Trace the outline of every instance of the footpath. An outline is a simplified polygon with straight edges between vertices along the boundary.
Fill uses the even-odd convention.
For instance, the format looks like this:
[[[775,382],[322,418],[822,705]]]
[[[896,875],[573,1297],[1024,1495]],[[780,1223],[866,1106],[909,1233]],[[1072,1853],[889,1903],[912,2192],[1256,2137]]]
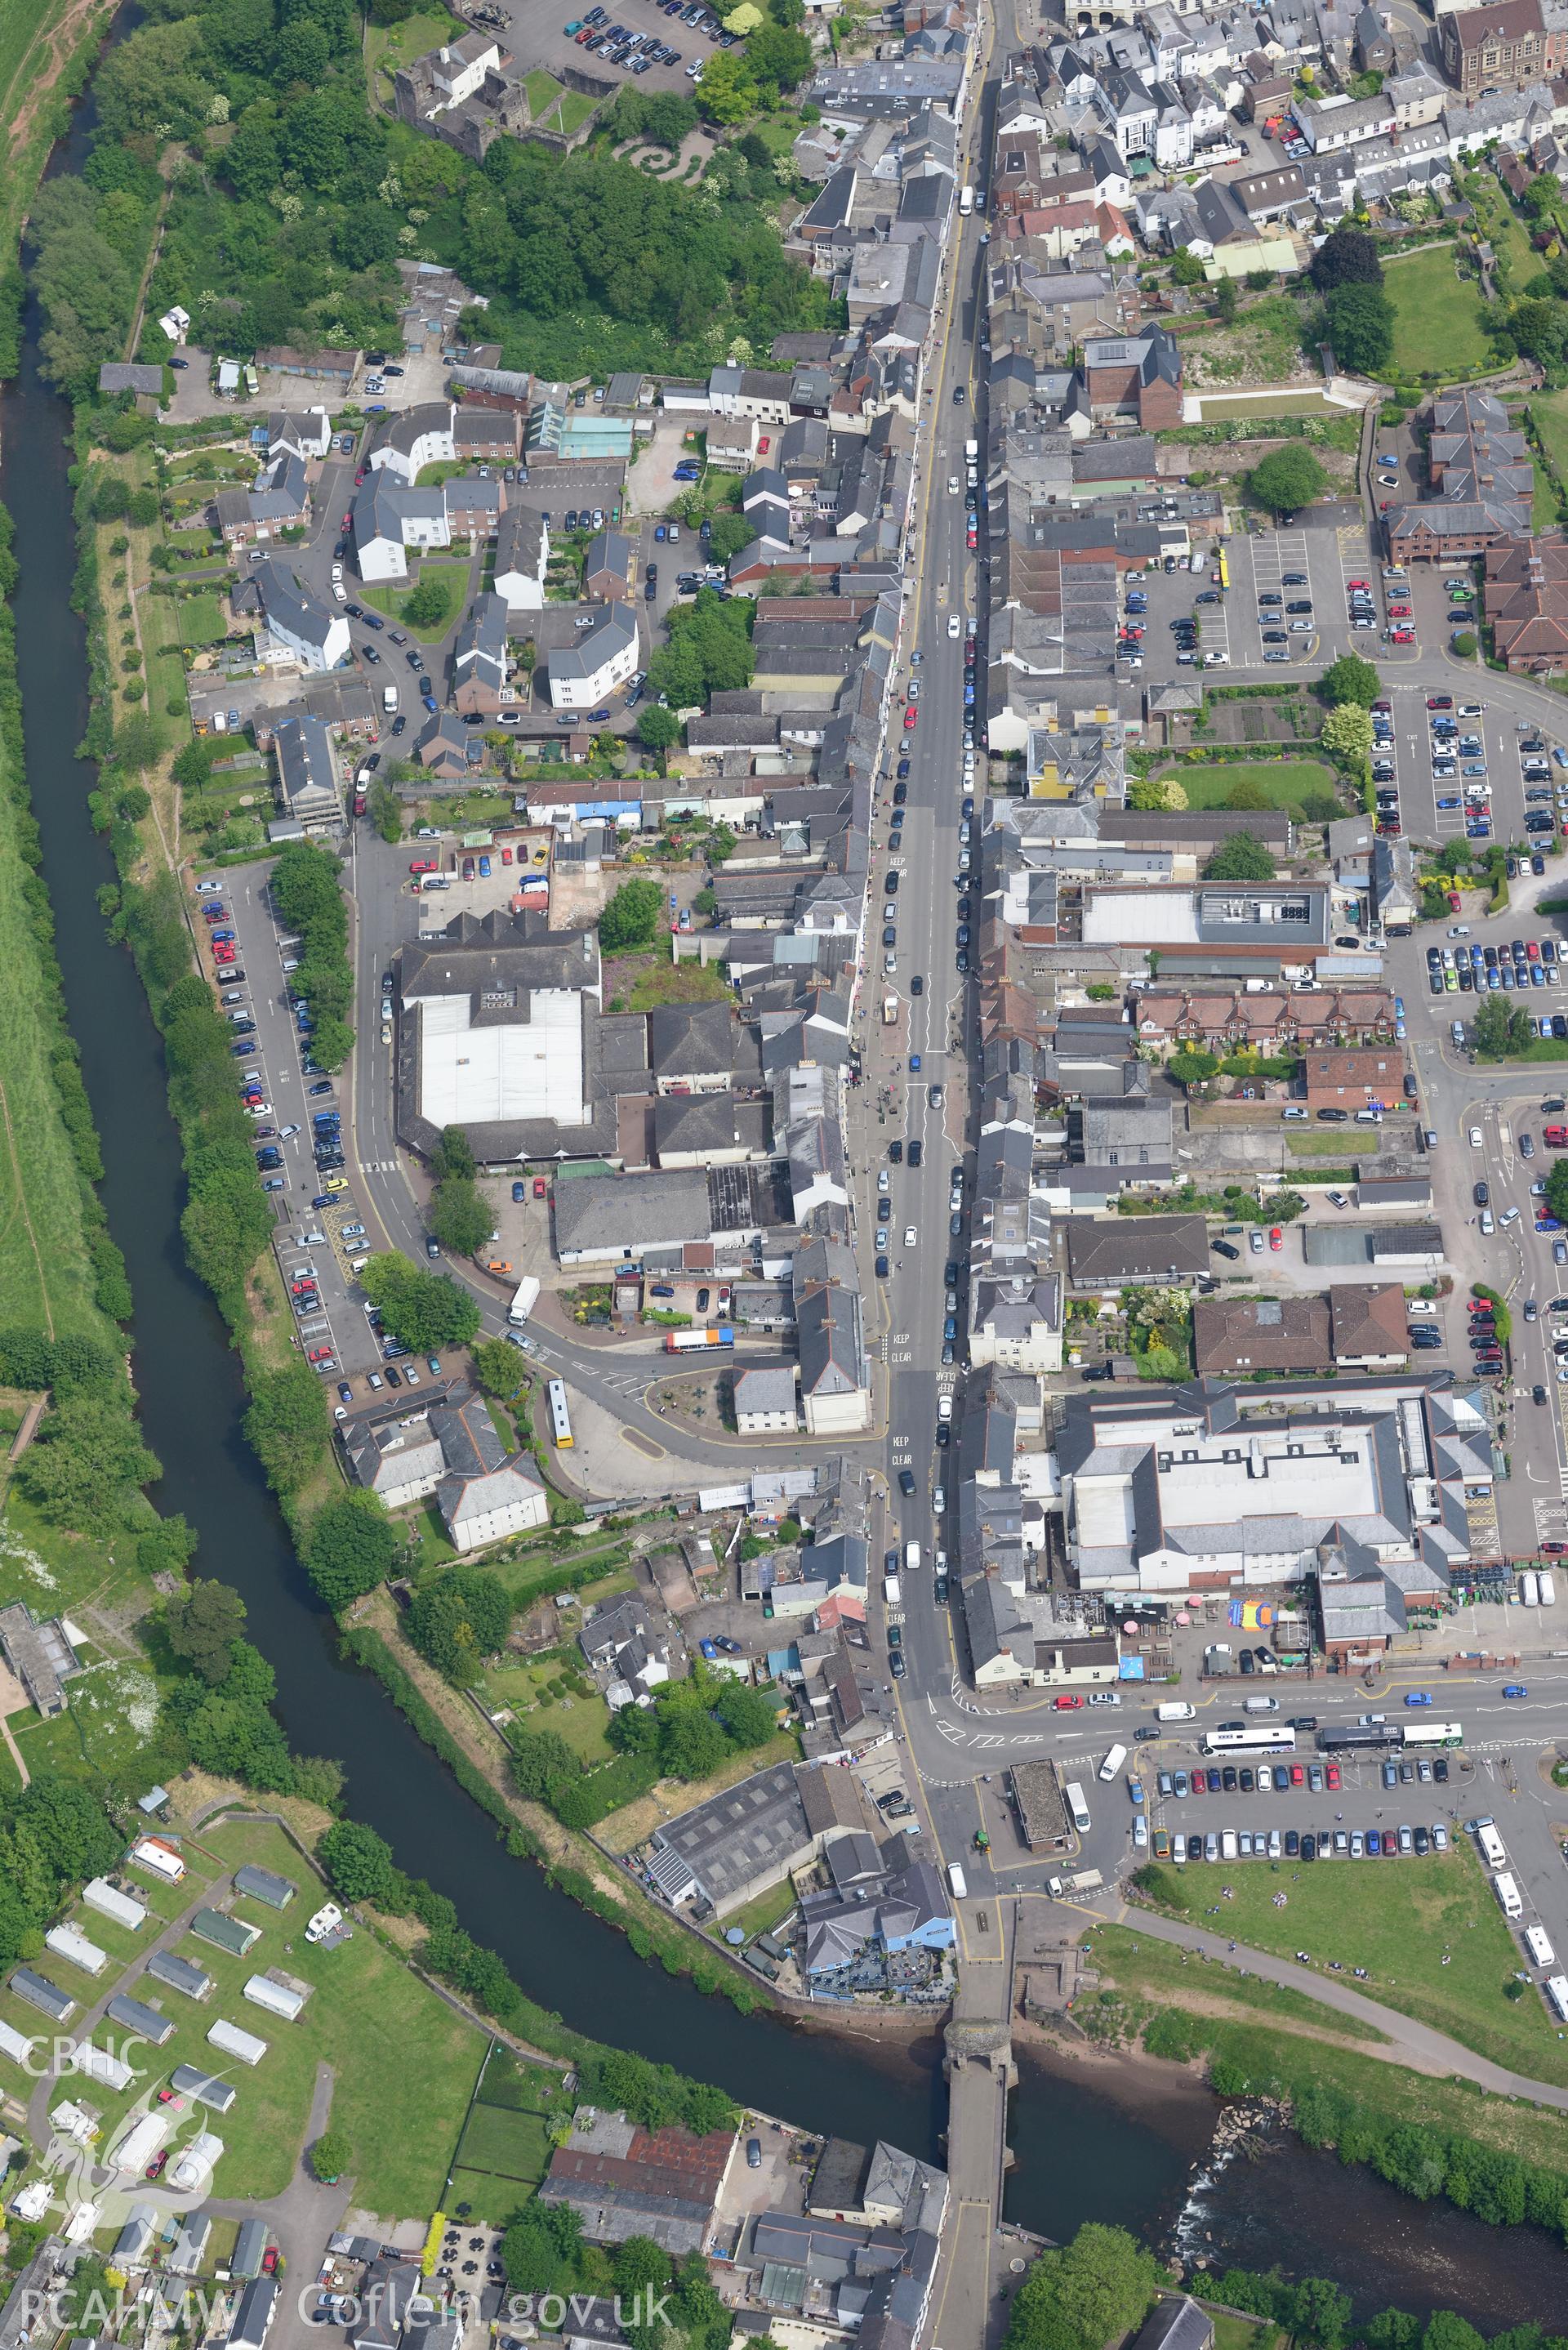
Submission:
[[[1384,2034],[1388,2045],[1366,2044],[1364,2054],[1438,2077],[1458,2075],[1493,2094],[1568,2112],[1568,2089],[1521,2076],[1489,2061],[1457,2040],[1381,2003],[1323,1971],[1240,1945],[1233,1950],[1227,1939],[1145,1908],[1124,1908],[1115,1922],[1129,1930],[1199,1953],[1221,1965],[1295,1990],[1324,2006],[1356,2019]]]

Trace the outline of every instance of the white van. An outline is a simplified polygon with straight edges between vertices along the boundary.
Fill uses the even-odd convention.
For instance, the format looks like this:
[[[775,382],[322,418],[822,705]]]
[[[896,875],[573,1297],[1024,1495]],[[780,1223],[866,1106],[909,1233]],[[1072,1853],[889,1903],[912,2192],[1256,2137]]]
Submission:
[[[1127,1749],[1123,1745],[1117,1742],[1109,1749],[1099,1768],[1098,1775],[1101,1781],[1107,1782],[1114,1780],[1120,1771],[1127,1759]]]
[[[957,1861],[949,1863],[947,1872],[950,1889],[955,1898],[961,1899],[967,1897],[967,1883],[962,1867]]]
[[[1157,1709],[1157,1718],[1162,1721],[1188,1721],[1195,1718],[1196,1709],[1190,1702],[1179,1700],[1160,1702]]]
[[[1280,1700],[1271,1696],[1249,1696],[1245,1700],[1244,1711],[1249,1713],[1258,1714],[1278,1712]]]
[[[1538,1579],[1535,1573],[1527,1570],[1521,1573],[1519,1579],[1518,1599],[1528,1608],[1538,1606],[1540,1598]]]
[[[919,1571],[921,1562],[921,1549],[919,1542],[909,1542],[905,1544],[904,1555],[904,1562],[905,1571],[912,1575]]]
[[[1543,1607],[1554,1606],[1556,1597],[1553,1575],[1549,1571],[1543,1569],[1539,1571],[1537,1578],[1540,1604]]]
[[[1508,1858],[1503,1842],[1491,1818],[1479,1818],[1475,1826],[1476,1836],[1484,1859],[1489,1866],[1494,1869],[1501,1867]]]
[[[1496,1876],[1493,1880],[1494,1891],[1506,1917],[1511,1920],[1520,1918],[1522,1913],[1522,1902],[1514,1879],[1511,1874],[1503,1873]]]

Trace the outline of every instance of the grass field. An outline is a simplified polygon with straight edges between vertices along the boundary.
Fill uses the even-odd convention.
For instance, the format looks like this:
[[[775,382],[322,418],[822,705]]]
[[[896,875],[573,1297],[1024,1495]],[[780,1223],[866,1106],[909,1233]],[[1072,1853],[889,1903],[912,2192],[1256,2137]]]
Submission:
[[[421,565],[421,581],[433,577],[440,582],[446,594],[446,608],[440,621],[433,626],[419,627],[408,619],[406,606],[411,588],[385,586],[360,586],[361,599],[396,620],[421,643],[438,642],[446,633],[460,609],[467,577],[467,564],[431,564],[428,559]]]
[[[691,960],[677,964],[657,962],[639,971],[627,998],[629,1011],[639,1014],[667,1004],[730,1000],[732,991],[722,968],[715,964],[701,965]]]
[[[1285,760],[1173,767],[1162,771],[1161,779],[1178,782],[1188,795],[1189,807],[1196,810],[1225,806],[1232,791],[1242,781],[1261,786],[1273,805],[1300,813],[1301,798],[1306,794],[1333,792],[1335,781],[1329,768],[1314,760]]]
[[[1485,369],[1491,348],[1484,329],[1479,285],[1458,277],[1449,248],[1438,246],[1404,257],[1391,257],[1385,268],[1384,289],[1396,315],[1391,379],[1405,381],[1430,375],[1445,382],[1457,381]]]
[[[558,1663],[531,1663],[503,1668],[485,1676],[485,1690],[493,1705],[509,1707],[528,1731],[553,1731],[562,1737],[587,1767],[608,1760],[614,1751],[607,1741],[608,1709],[597,1690],[587,1699],[568,1693],[548,1699],[544,1695],[547,1684],[559,1678],[562,1669]]]
[[[543,2115],[478,2103],[472,2110],[459,2147],[458,2161],[463,2168],[485,2171],[514,2182],[535,2184],[543,2177],[550,2157],[547,2126]]]
[[[138,1995],[151,1995],[178,2027],[161,2050],[148,2055],[149,2074],[118,2095],[99,2088],[106,2139],[113,2140],[143,2097],[181,2062],[213,2065],[204,2033],[220,2015],[240,2022],[270,2043],[255,2070],[234,2067],[239,2093],[231,2113],[213,2124],[226,2146],[214,2178],[214,2193],[265,2199],[287,2185],[301,2151],[319,2063],[331,2064],[335,2081],[331,2120],[347,2130],[354,2147],[355,2200],[380,2216],[427,2219],[440,2197],[486,2042],[365,1930],[331,1953],[307,1947],[301,1929],[317,1898],[316,1883],[279,1829],[249,1824],[216,1827],[202,1839],[207,1857],[187,1846],[192,1871],[181,1887],[145,1887],[159,1917],[179,1915],[197,1899],[206,1874],[252,1859],[290,1878],[300,1888],[296,1902],[282,1914],[243,1900],[237,1911],[264,1932],[244,1960],[187,1937],[177,1947],[214,1978],[218,1989],[201,2005],[163,1986],[128,1984]],[[274,1965],[317,1987],[296,2022],[275,2020],[242,1999],[241,1987],[250,1975]],[[89,1938],[121,1960],[140,1958],[154,1929],[132,1937],[85,1909],[80,1920]],[[46,2022],[5,1991],[0,1997],[7,2020],[31,2033]],[[103,1978],[83,1995],[97,2000],[108,1986]],[[400,2050],[413,2061],[388,2063],[389,2052]],[[52,1980],[75,1972],[56,1961]],[[16,2089],[21,2074],[7,2073],[5,2086]]]
[[[1317,1960],[1368,1970],[1368,1996],[1417,2018],[1516,2073],[1568,2084],[1568,2045],[1559,2041],[1536,1994],[1513,2004],[1503,1996],[1521,1956],[1467,1839],[1445,1856],[1401,1859],[1397,1866],[1337,1862],[1293,1871],[1273,1868],[1232,1870],[1223,1930],[1244,1945],[1287,1955],[1304,1949]],[[1162,1869],[1161,1906],[1197,1923],[1207,1907],[1202,1873]],[[1272,1896],[1283,1889],[1289,1897],[1284,1908],[1272,1908]]]
[[[524,77],[524,86],[533,115],[537,120],[558,99],[565,87],[545,68],[535,68]]]
[[[228,633],[221,599],[216,591],[203,591],[186,599],[171,599],[182,644],[193,649],[202,649],[223,642]]]
[[[493,2043],[461,2142],[446,2200],[449,2210],[464,2202],[481,2220],[505,2221],[544,2176],[551,2152],[551,2123],[570,2114],[574,2099],[561,2085],[561,2076],[544,2068],[524,2064],[501,2044]]]
[[[0,788],[0,1292],[7,1321],[110,1342],[115,1333],[95,1305],[81,1218],[81,1193],[48,1067],[55,1030],[46,1006],[38,952],[23,899],[26,870],[20,853],[15,811]]]

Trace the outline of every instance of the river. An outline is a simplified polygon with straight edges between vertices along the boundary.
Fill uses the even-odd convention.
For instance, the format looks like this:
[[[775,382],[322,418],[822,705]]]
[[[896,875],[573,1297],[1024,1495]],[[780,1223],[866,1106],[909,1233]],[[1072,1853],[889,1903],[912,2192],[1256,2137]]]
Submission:
[[[507,1857],[493,1830],[368,1676],[342,1662],[241,1430],[244,1391],[227,1330],[185,1263],[179,1225],[183,1187],[177,1134],[166,1109],[161,1045],[125,954],[107,942],[95,892],[115,878],[106,843],[91,830],[86,804],[93,772],[73,755],[87,724],[84,632],[68,602],[74,562],[67,410],[38,376],[37,306],[29,299],[20,378],[0,396],[0,492],[13,515],[23,584],[15,608],[28,766],[69,1010],[107,1165],[102,1198],[137,1298],[134,1365],[147,1440],[164,1465],[159,1506],[183,1513],[200,1535],[199,1567],[234,1585],[248,1606],[250,1634],[275,1669],[279,1718],[297,1752],[331,1754],[343,1764],[348,1807],[388,1839],[402,1866],[449,1895],[472,1934],[498,1950],[524,1990],[581,2030],[721,2084],[740,2100],[863,2143],[881,2137],[939,2159],[946,2099],[935,2046],[880,2049],[737,2011],[638,1960],[622,1937],[552,1889],[534,1866]],[[1506,2238],[1457,2213],[1423,2211],[1373,2178],[1313,2157],[1311,2193],[1293,2189],[1306,2158],[1294,2150],[1263,2167],[1282,2190],[1260,2242],[1251,2175],[1232,2166],[1211,2190],[1201,2222],[1220,2256],[1340,2276],[1353,2250],[1358,2307],[1434,2305],[1422,2262],[1404,2251],[1436,2222],[1447,2251],[1438,2299],[1490,2326],[1568,2308],[1568,2260],[1530,2230]],[[1009,2189],[1008,2216],[1059,2240],[1087,2218],[1122,2222],[1156,2240],[1174,2226],[1186,2200],[1189,2168],[1206,2147],[1213,2106],[1206,2092],[1158,2093],[1147,2070],[1132,2094],[1108,2094],[1081,2071],[1025,2060],[1011,2134],[1020,2159]],[[51,173],[79,170],[91,124],[90,98],[51,162]]]

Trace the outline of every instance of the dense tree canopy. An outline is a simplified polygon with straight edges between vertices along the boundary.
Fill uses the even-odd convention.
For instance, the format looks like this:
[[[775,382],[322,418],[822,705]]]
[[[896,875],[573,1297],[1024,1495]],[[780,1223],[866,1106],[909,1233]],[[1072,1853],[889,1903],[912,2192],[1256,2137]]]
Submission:
[[[197,1578],[165,1602],[164,1630],[171,1650],[213,1685],[223,1681],[232,1669],[234,1642],[242,1637],[246,1617],[246,1608],[237,1591],[219,1581]]]
[[[1145,2314],[1163,2277],[1158,2262],[1125,2230],[1086,2222],[1067,2245],[1044,2252],[1029,2270],[1015,2295],[1006,2336],[1006,2350],[1104,2350],[1105,2344],[1134,2329]]]
[[[1206,878],[1213,879],[1263,881],[1273,879],[1275,874],[1274,860],[1267,848],[1252,833],[1242,830],[1231,835],[1209,859],[1204,868]]]
[[[1317,690],[1322,699],[1331,707],[1352,702],[1369,710],[1382,693],[1380,676],[1372,663],[1351,652],[1337,658],[1318,682]]]
[[[393,1250],[370,1256],[358,1276],[367,1295],[379,1308],[386,1330],[419,1353],[425,1353],[445,1346],[465,1344],[480,1328],[480,1311],[472,1297],[445,1274],[432,1274]]]
[[[377,1495],[358,1490],[343,1492],[323,1505],[309,1523],[304,1548],[305,1565],[316,1589],[326,1605],[336,1612],[381,1584],[392,1574],[401,1551],[400,1534]]]
[[[1386,370],[1393,354],[1393,310],[1380,286],[1354,282],[1339,285],[1328,296],[1325,305],[1325,327],[1338,364],[1357,373],[1376,376]]]
[[[634,878],[619,885],[603,909],[598,920],[598,936],[602,950],[609,954],[636,951],[652,944],[663,909],[665,894],[658,882],[644,878]]]
[[[1376,244],[1371,236],[1351,226],[1335,229],[1317,250],[1308,271],[1314,286],[1324,295],[1345,284],[1383,284],[1383,268]]]
[[[483,1567],[460,1565],[422,1584],[414,1596],[407,1618],[409,1636],[422,1656],[448,1679],[464,1687],[476,1679],[484,1658],[502,1648],[511,1619],[511,1602],[496,1575]]]
[[[1323,494],[1328,478],[1319,462],[1304,445],[1290,444],[1271,453],[1251,469],[1247,480],[1248,493],[1255,504],[1276,513],[1291,512],[1313,503]]]

